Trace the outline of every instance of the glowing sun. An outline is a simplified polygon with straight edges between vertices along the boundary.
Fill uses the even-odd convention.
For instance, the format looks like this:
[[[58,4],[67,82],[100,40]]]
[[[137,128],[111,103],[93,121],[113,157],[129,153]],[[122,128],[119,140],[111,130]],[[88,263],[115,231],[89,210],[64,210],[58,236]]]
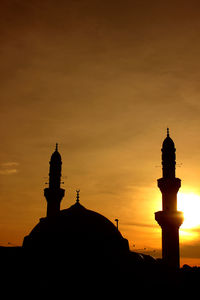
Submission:
[[[200,196],[196,194],[192,193],[178,193],[178,202],[177,207],[178,205],[178,210],[183,212],[184,214],[184,221],[181,227],[181,228],[186,229],[194,228],[195,227],[200,226]]]

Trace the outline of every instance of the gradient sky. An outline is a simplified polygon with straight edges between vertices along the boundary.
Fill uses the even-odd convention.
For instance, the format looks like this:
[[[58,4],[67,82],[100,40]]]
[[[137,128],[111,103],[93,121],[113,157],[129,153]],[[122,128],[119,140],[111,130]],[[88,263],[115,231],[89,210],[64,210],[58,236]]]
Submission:
[[[57,142],[63,161],[63,178],[66,195],[62,203],[62,208],[69,207],[75,200],[77,187],[81,190],[80,199],[83,205],[102,214],[114,222],[115,218],[119,218],[119,228],[124,237],[128,238],[131,249],[149,251],[160,257],[161,239],[161,231],[154,218],[154,212],[161,209],[161,195],[157,187],[157,178],[161,177],[161,147],[168,126],[177,149],[177,177],[182,179],[182,192],[190,192],[200,195],[200,55],[200,1],[191,1],[95,0],[70,0],[64,1],[42,0],[0,0],[0,95],[1,106],[0,114],[1,130],[0,167],[0,245],[21,245],[24,236],[28,234],[41,217],[46,215],[46,201],[43,195],[43,190],[48,179],[49,160]],[[200,226],[192,229],[197,234],[188,240],[181,236],[181,257],[184,262],[200,264]]]

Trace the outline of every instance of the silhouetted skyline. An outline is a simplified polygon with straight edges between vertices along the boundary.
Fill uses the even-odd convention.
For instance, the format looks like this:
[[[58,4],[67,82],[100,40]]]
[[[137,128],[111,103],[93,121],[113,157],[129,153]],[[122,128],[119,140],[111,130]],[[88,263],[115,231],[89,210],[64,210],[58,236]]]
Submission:
[[[158,179],[158,185],[162,193],[163,210],[155,213],[155,217],[162,229],[162,258],[156,259],[149,255],[135,252],[130,250],[128,240],[123,237],[118,228],[118,218],[116,226],[104,216],[83,206],[80,202],[80,190],[76,190],[76,199],[74,205],[60,211],[60,204],[65,192],[60,186],[62,173],[62,160],[61,155],[58,151],[58,145],[51,156],[49,170],[49,178],[48,187],[43,190],[47,201],[46,217],[40,218],[38,223],[24,239],[22,247],[0,247],[1,271],[1,281],[4,288],[14,287],[15,297],[19,292],[28,293],[33,289],[36,294],[45,292],[46,296],[55,293],[57,297],[64,296],[67,292],[74,297],[87,296],[101,293],[103,295],[110,293],[114,296],[122,293],[128,297],[134,292],[140,292],[140,296],[155,294],[155,288],[158,294],[167,288],[168,293],[179,291],[179,297],[183,290],[193,291],[200,277],[200,268],[185,265],[180,270],[179,265],[179,244],[178,229],[182,220],[181,212],[177,212],[177,192],[180,186],[180,179],[175,176],[175,145],[167,130],[167,136],[163,142],[162,151],[163,178]],[[17,276],[6,276],[12,274],[17,271]]]
[[[110,269],[110,261],[112,261],[112,269],[124,265],[125,260],[128,267],[122,266],[125,271],[129,273],[129,269],[137,267],[142,268],[143,264],[147,266],[150,260],[152,265],[157,264],[157,262],[153,257],[145,255],[142,252],[138,253],[130,250],[129,241],[122,236],[119,230],[119,219],[115,219],[116,226],[101,214],[85,208],[80,202],[80,190],[76,190],[76,202],[69,208],[61,210],[60,205],[65,194],[65,190],[61,188],[62,176],[62,157],[58,150],[58,144],[56,143],[55,151],[52,153],[49,164],[49,176],[48,187],[44,189],[44,195],[47,202],[46,217],[40,218],[40,221],[24,239],[22,247],[29,257],[35,257],[35,261],[45,260],[51,266],[57,263],[58,258],[62,253],[70,257],[72,261],[72,272],[74,268],[75,261],[78,261],[77,268],[82,268],[82,262],[84,262],[84,268],[90,268],[95,262],[96,268],[92,272],[99,273],[99,261],[102,269],[106,268]],[[167,128],[167,135],[162,144],[162,178],[158,179],[158,186],[162,194],[162,211],[155,212],[155,218],[162,229],[162,255],[160,259],[165,266],[172,270],[178,270],[180,266],[179,235],[179,228],[184,220],[183,213],[177,210],[177,194],[181,184],[181,180],[176,177],[176,150],[175,145],[169,134],[169,128]],[[120,267],[119,273],[123,272]]]

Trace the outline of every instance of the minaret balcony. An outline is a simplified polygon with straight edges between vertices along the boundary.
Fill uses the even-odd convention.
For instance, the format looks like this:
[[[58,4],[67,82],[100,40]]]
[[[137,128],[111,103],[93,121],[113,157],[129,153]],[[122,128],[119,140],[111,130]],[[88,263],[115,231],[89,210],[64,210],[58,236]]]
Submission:
[[[52,201],[57,201],[57,200],[61,201],[64,196],[65,192],[65,190],[60,188],[56,189],[49,188],[45,188],[44,191],[44,195],[47,201],[47,202]]]
[[[170,191],[174,191],[172,192],[177,193],[179,190],[181,186],[181,180],[178,178],[161,178],[157,180],[158,186],[162,194],[163,193],[168,192]]]
[[[180,227],[184,220],[184,217],[182,212],[178,211],[159,211],[155,213],[155,219],[161,227],[162,228],[166,226],[170,227],[171,226],[178,228]]]

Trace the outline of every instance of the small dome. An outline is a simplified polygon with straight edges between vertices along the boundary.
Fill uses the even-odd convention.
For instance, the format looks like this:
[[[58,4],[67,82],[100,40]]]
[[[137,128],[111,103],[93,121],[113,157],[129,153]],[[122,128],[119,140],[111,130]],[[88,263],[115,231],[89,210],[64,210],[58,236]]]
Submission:
[[[173,141],[169,135],[169,128],[167,128],[167,136],[163,142],[162,147],[164,149],[170,149],[168,148],[172,149],[171,148],[175,149],[175,145]]]
[[[167,136],[163,142],[162,148],[175,148],[175,145],[172,139],[168,136]]]
[[[52,154],[51,158],[51,162],[53,160],[61,160],[61,156],[59,152],[57,151],[56,151]]]

